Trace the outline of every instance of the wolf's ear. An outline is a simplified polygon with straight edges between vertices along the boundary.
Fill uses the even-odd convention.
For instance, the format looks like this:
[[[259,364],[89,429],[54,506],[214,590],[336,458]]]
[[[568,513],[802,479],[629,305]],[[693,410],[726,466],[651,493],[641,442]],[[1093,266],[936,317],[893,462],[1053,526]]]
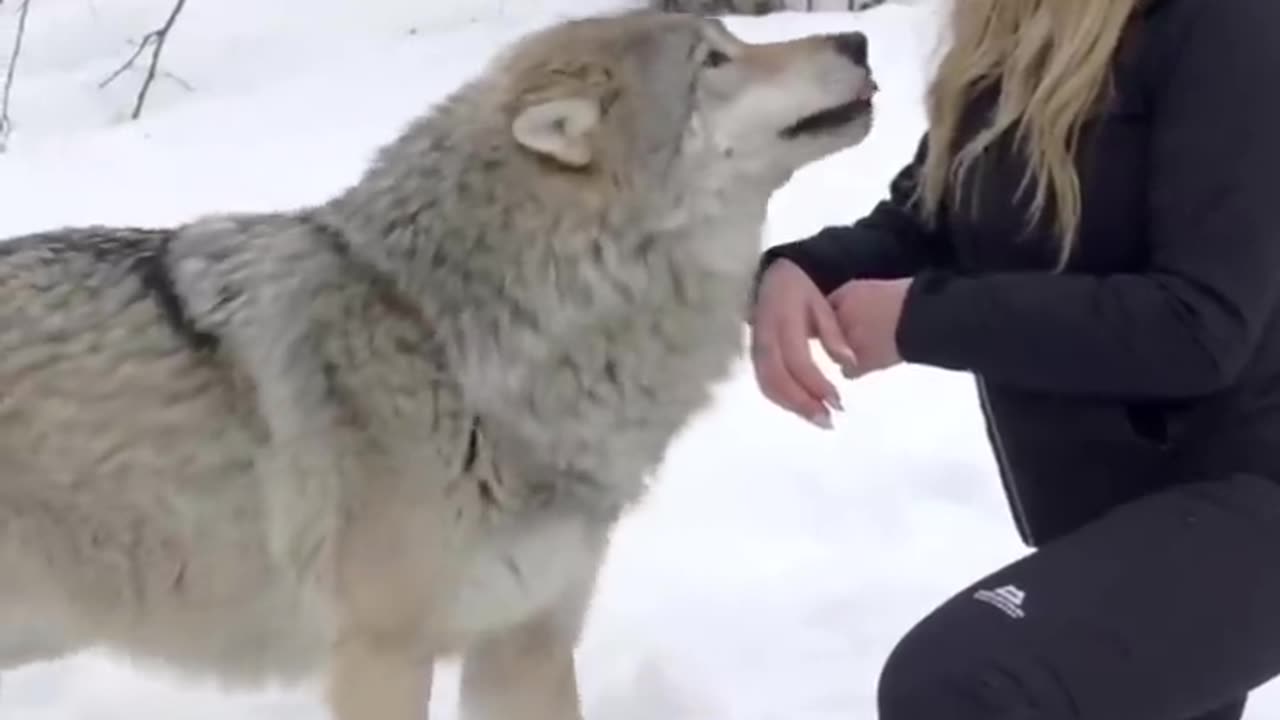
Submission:
[[[517,115],[512,124],[512,133],[518,143],[530,150],[569,167],[582,168],[592,161],[592,138],[600,120],[600,107],[596,101],[583,98],[564,98],[543,102],[526,108]]]

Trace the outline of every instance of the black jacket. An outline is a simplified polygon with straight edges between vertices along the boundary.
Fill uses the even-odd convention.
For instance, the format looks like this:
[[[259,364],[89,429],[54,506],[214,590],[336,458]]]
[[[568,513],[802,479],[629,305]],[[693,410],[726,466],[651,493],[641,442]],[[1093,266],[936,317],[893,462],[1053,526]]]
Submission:
[[[798,263],[827,293],[851,278],[915,277],[897,334],[905,361],[974,373],[1006,490],[1024,540],[1033,547],[1077,527],[1113,506],[1169,484],[1244,472],[1280,478],[1280,173],[1280,0],[1152,0],[1134,19],[1115,64],[1115,97],[1087,124],[1078,160],[1084,212],[1076,253],[1064,272],[1051,272],[1057,251],[1050,221],[1027,231],[1025,209],[1031,193],[1018,194],[1025,166],[1006,140],[975,165],[976,212],[967,198],[929,230],[919,220],[910,201],[921,154],[894,178],[888,198],[852,226],[829,227],[813,237],[767,250],[761,265],[781,256]],[[969,133],[993,102],[991,92],[974,99],[965,127]]]

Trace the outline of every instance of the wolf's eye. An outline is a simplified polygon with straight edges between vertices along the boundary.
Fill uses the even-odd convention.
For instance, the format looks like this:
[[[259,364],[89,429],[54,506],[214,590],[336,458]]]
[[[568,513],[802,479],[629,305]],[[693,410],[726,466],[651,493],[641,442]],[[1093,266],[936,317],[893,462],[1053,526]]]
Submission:
[[[704,59],[703,64],[707,67],[718,67],[728,63],[732,60],[727,54],[721,51],[713,49],[709,51]]]

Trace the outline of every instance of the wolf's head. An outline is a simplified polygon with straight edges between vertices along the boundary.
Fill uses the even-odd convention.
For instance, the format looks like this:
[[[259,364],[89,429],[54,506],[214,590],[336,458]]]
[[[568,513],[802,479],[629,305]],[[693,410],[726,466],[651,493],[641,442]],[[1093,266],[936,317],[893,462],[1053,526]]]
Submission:
[[[669,266],[709,268],[748,284],[770,195],[799,168],[862,140],[870,132],[875,85],[868,66],[866,37],[856,33],[810,37],[770,44],[743,43],[718,20],[673,13],[641,12],[564,21],[523,37],[500,52],[481,73],[440,102],[379,153],[362,180],[330,204],[355,237],[367,239],[358,250],[367,261],[393,275],[411,297],[467,295],[485,287],[475,278],[486,278],[510,294],[537,295],[568,319],[570,306],[593,316],[652,285],[656,253],[687,253]],[[619,292],[623,279],[635,286]]]
[[[871,127],[875,85],[868,65],[868,40],[860,33],[814,36],[770,44],[750,44],[733,35],[720,20],[689,15],[643,12],[571,21],[528,36],[497,58],[492,76],[503,79],[501,112],[515,141],[529,153],[567,169],[662,167],[676,156],[711,152],[735,171],[785,178],[803,165],[864,139]]]
[[[615,447],[556,435],[580,419],[577,402],[599,395],[630,402],[605,376],[580,384],[568,367],[613,367],[613,344],[635,341],[635,365],[675,369],[694,396],[704,392],[699,380],[725,369],[741,334],[741,314],[754,276],[769,196],[802,166],[861,140],[870,132],[874,87],[867,61],[867,41],[860,33],[815,37],[771,44],[746,44],[716,20],[671,13],[642,12],[561,22],[516,41],[382,150],[361,181],[327,205],[326,215],[352,239],[351,256],[389,278],[397,290],[430,317],[448,364],[458,372],[470,404],[509,418],[515,402],[539,407],[529,417],[549,418],[511,429],[513,435],[557,444],[555,466],[582,467],[574,457]],[[657,358],[691,352],[683,371]],[[646,379],[633,397],[650,396]]]

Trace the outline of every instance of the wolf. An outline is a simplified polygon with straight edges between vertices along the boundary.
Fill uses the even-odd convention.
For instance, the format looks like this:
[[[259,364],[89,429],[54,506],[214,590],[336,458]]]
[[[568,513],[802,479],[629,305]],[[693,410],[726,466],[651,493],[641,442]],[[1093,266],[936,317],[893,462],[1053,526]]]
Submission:
[[[858,32],[748,45],[717,20],[653,11],[569,19],[528,33],[379,149],[358,180],[324,202],[281,213],[221,213],[171,227],[67,227],[0,242],[0,667],[11,668],[95,647],[121,654],[139,664],[217,680],[229,689],[317,680],[330,715],[338,720],[420,720],[429,704],[436,659],[461,660],[461,716],[469,720],[567,720],[581,718],[574,653],[613,527],[640,500],[672,437],[701,410],[738,357],[768,199],[800,168],[859,142],[872,130],[874,91],[866,37]]]

